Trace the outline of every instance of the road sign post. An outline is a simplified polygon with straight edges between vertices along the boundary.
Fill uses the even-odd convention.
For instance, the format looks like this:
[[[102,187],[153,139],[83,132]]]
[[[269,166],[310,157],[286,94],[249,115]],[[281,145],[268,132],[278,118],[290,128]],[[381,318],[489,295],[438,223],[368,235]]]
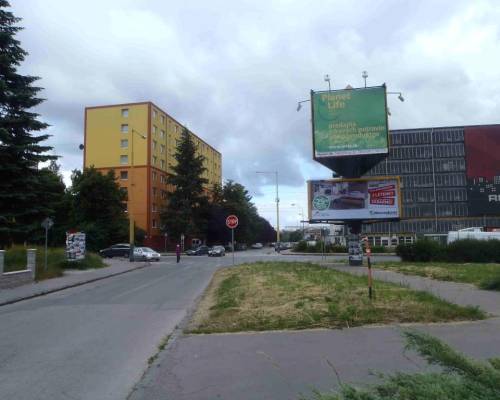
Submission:
[[[48,230],[52,227],[54,223],[52,219],[48,217],[44,219],[41,225],[44,229],[45,227],[45,255],[44,270],[47,271],[47,259],[48,239]]]
[[[234,229],[238,226],[239,220],[238,222],[238,217],[235,215],[229,215],[226,219],[226,225],[230,230],[231,228],[231,236],[232,260],[233,267],[235,263],[235,258],[234,251],[235,253],[234,240]]]

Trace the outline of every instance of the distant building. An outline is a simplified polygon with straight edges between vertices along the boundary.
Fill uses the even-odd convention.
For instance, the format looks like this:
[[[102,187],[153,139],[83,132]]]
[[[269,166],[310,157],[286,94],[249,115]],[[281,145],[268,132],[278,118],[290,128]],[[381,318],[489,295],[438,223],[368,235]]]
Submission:
[[[165,239],[161,231],[160,211],[168,199],[168,194],[176,188],[166,185],[166,174],[171,172],[176,162],[174,156],[184,126],[157,106],[151,102],[135,103],[89,107],[85,108],[85,130],[84,167],[92,166],[104,173],[113,169],[121,188],[128,193],[127,210],[132,210],[136,226],[146,231],[146,244],[156,248],[164,248]],[[204,165],[206,169],[204,176],[208,181],[207,190],[215,184],[221,184],[221,154],[215,149],[196,135],[190,132],[199,154],[205,157]],[[129,184],[133,177],[133,187]],[[134,167],[132,172],[132,161]]]
[[[401,176],[402,213],[404,217],[398,222],[382,222],[364,225],[364,231],[374,244],[395,245],[401,242],[411,242],[416,235],[433,234],[445,234],[449,231],[468,227],[479,226],[500,227],[500,125],[485,125],[483,126],[470,126],[396,130],[390,132],[390,150],[388,158],[373,168],[367,175],[372,176],[397,175]]]

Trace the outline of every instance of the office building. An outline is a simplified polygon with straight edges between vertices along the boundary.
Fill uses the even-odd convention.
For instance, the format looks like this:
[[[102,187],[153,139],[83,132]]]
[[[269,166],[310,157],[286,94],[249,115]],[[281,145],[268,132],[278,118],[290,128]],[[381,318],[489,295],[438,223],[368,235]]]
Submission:
[[[500,227],[500,125],[484,125],[482,126],[467,126],[396,130],[390,132],[390,149],[389,156],[370,171],[367,176],[399,175],[401,179],[402,211],[403,218],[397,222],[381,222],[364,225],[363,230],[375,245],[395,245],[402,242],[411,242],[419,235],[445,236],[448,231],[471,227]]]

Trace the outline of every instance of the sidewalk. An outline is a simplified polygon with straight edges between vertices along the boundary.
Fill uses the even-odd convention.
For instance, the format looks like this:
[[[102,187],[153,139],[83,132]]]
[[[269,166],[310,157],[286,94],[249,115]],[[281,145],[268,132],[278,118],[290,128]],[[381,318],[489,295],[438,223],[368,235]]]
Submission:
[[[118,275],[148,266],[150,264],[143,262],[130,262],[126,259],[113,259],[105,261],[110,267],[100,269],[77,271],[67,271],[63,277],[46,280],[25,285],[10,289],[4,289],[0,291],[0,306],[14,303],[23,300],[39,296],[88,283],[99,280]]]
[[[447,301],[463,306],[476,306],[486,312],[496,316],[500,316],[500,292],[496,291],[488,291],[479,289],[472,284],[468,284],[446,281],[440,281],[418,276],[412,276],[390,271],[372,268],[373,279],[402,284],[414,290],[420,290],[429,292]],[[367,275],[367,267],[358,267],[340,266],[335,264],[323,263],[321,264],[337,270],[357,275]],[[374,286],[375,294],[377,289],[375,281]]]
[[[174,398],[180,400],[203,400],[209,398],[251,400],[297,399],[302,394],[312,400],[312,389],[327,391],[339,388],[339,382],[361,385],[377,381],[378,377],[371,372],[421,372],[434,369],[413,351],[405,352],[405,343],[400,330],[409,327],[427,332],[443,340],[454,348],[470,356],[481,359],[500,356],[500,317],[478,321],[452,323],[375,325],[344,329],[321,329],[317,330],[254,332],[232,334],[184,335],[170,343],[166,351],[161,353],[156,363],[150,368],[129,398],[133,400],[155,400],[159,398]],[[492,314],[500,315],[500,293],[480,290],[471,285],[448,282],[434,281],[426,278],[406,276],[388,271],[374,270],[374,278],[404,284],[414,289],[427,291],[456,304],[477,306]],[[321,263],[335,269],[358,275],[367,274],[367,268],[341,266],[333,264]],[[377,288],[375,281],[375,296]]]

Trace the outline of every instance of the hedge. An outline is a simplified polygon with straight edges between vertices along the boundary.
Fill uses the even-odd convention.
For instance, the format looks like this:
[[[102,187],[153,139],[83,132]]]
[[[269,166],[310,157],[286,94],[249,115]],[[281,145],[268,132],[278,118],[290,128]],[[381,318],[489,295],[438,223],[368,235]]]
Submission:
[[[448,244],[442,244],[433,240],[425,239],[410,244],[401,244],[396,247],[396,254],[401,257],[403,261],[420,261],[425,262],[432,261],[453,262],[462,263],[473,262],[482,263],[491,262],[500,263],[500,240],[484,240],[468,239],[458,240]]]

